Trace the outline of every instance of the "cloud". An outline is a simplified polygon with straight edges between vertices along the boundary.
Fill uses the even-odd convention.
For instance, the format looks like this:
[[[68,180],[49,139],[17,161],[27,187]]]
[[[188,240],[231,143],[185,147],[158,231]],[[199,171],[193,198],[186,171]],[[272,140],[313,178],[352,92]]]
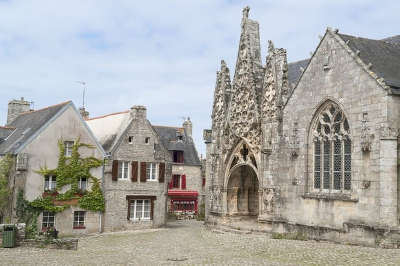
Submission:
[[[88,83],[87,106],[92,116],[129,109],[133,104],[147,105],[149,119],[153,124],[180,125],[182,116],[190,116],[194,127],[194,135],[199,151],[204,154],[205,148],[202,139],[202,129],[210,127],[210,117],[215,79],[215,73],[218,69],[220,60],[225,58],[233,76],[240,33],[241,10],[246,5],[251,6],[250,17],[260,23],[262,54],[265,59],[268,38],[273,40],[276,46],[287,48],[290,62],[309,57],[309,52],[314,50],[318,43],[318,34],[322,35],[327,26],[338,27],[341,32],[371,38],[381,38],[398,34],[399,17],[396,11],[400,9],[398,1],[298,1],[214,1],[210,0],[194,1],[175,0],[167,1],[50,1],[0,1],[0,106],[0,124],[5,124],[8,100],[22,96],[35,102],[37,108],[72,99],[77,106],[81,105],[82,87],[75,81],[82,80]]]

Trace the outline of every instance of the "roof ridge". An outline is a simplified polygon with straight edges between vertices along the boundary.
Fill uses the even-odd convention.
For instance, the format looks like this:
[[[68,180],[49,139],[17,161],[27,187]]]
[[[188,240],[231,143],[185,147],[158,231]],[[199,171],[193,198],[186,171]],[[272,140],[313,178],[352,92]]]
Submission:
[[[97,119],[104,118],[109,116],[116,115],[120,114],[127,113],[130,111],[128,110],[125,111],[117,112],[104,115],[91,118],[87,119],[86,121],[94,120]]]
[[[157,125],[151,125],[154,127],[163,127],[168,128],[181,129],[185,129],[182,127],[171,126]]]
[[[363,37],[351,35],[347,34],[337,33],[338,35],[347,36],[355,38],[367,40],[376,41],[387,44],[393,46],[397,48],[400,46],[399,43],[394,43],[387,40],[389,38],[395,37],[400,35],[397,35],[390,37],[382,39],[374,39]]]
[[[299,60],[287,63],[289,64],[300,63],[298,62],[309,61],[310,59],[311,58],[307,58],[305,59]]]
[[[42,108],[37,110],[33,110],[25,112],[22,113],[17,116],[28,114],[37,112],[45,110],[51,108],[67,104],[68,103],[72,102],[73,101],[69,100],[58,104],[56,104]]]

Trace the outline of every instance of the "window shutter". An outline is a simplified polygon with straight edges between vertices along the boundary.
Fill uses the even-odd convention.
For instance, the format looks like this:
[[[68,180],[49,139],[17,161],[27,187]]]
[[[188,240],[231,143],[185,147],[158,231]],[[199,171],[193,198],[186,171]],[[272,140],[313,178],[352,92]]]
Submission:
[[[117,181],[118,179],[118,160],[113,160],[112,165],[112,179],[113,181]]]
[[[132,170],[131,177],[131,181],[134,182],[138,182],[138,162],[136,161],[132,161],[131,166]]]
[[[184,163],[184,159],[183,154],[185,152],[182,151],[180,152],[179,153],[179,163]]]
[[[159,181],[160,183],[164,183],[165,173],[165,163],[160,163],[159,166]]]
[[[168,187],[170,189],[174,188],[173,187],[173,180],[170,180]]]
[[[152,199],[150,200],[151,204],[150,219],[153,220],[154,206],[154,200]]]
[[[146,182],[146,162],[141,162],[140,167],[140,182]]]
[[[186,189],[186,175],[182,175],[181,187],[182,189]]]

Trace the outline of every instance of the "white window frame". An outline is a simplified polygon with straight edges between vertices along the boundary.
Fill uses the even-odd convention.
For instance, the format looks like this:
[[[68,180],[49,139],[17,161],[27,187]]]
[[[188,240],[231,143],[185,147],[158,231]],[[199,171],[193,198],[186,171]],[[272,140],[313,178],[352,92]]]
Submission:
[[[121,180],[129,180],[130,176],[130,162],[128,161],[118,161],[118,179]]]
[[[73,228],[81,228],[85,227],[85,220],[86,212],[84,211],[74,211],[73,216]],[[75,213],[78,213],[77,219],[78,218],[76,222],[75,218]],[[80,214],[83,213],[83,216],[78,215]],[[80,223],[80,222],[83,222],[81,226]],[[77,223],[77,225],[74,224]]]
[[[82,176],[79,180],[78,187],[80,190],[85,191],[88,189],[88,179],[89,178],[83,177],[87,180],[83,182],[82,179],[83,179]],[[82,186],[82,183],[86,183],[85,187],[83,190]]]
[[[72,148],[74,144],[74,141],[64,141],[64,146],[65,150],[64,153],[65,157],[71,157],[72,155]]]
[[[56,181],[56,176],[48,175],[50,176],[45,176],[44,183],[44,190],[47,191],[52,191],[56,190],[57,180]],[[46,181],[48,185],[47,187],[46,185]],[[48,181],[45,180],[48,179]]]
[[[158,164],[153,162],[147,162],[146,165],[146,181],[157,181],[158,179]]]
[[[134,199],[136,200],[131,200],[129,201],[130,215],[130,220],[134,221],[138,221],[142,220],[149,221],[151,220],[151,200],[149,199]],[[148,211],[145,212],[145,205],[148,204]],[[143,204],[139,205],[139,201],[143,202],[141,203]],[[138,212],[140,217],[137,216]],[[147,215],[145,217],[145,214],[149,214]],[[140,208],[141,208],[141,210],[137,209]]]
[[[43,211],[42,214],[42,230],[46,228],[49,228],[54,227],[55,229],[56,221],[56,216],[55,212]],[[53,225],[51,226],[45,226],[44,227],[45,222],[48,225],[49,223],[49,218],[52,217],[53,217]],[[46,222],[45,221],[44,223],[44,219],[46,218]],[[46,214],[48,215],[45,215]],[[51,214],[53,215],[50,215]]]

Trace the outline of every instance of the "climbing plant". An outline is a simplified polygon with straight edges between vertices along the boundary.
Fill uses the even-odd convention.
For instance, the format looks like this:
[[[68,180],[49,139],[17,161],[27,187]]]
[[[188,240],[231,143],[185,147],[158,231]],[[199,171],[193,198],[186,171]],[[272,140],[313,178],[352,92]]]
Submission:
[[[11,168],[13,164],[13,159],[11,155],[6,155],[0,159],[0,215],[3,216],[6,212],[9,205],[9,201],[11,193],[9,186],[9,180]]]
[[[59,212],[71,206],[70,199],[78,199],[78,203],[80,208],[92,211],[104,211],[104,199],[98,178],[91,175],[90,170],[102,166],[102,161],[94,157],[81,158],[79,151],[80,147],[94,148],[92,145],[81,143],[79,137],[74,143],[70,157],[65,157],[65,149],[64,142],[60,139],[58,143],[59,151],[58,166],[54,169],[50,169],[45,166],[40,168],[37,172],[43,176],[52,176],[56,177],[56,189],[50,193],[36,199],[29,204],[34,208],[43,211]],[[92,183],[91,191],[83,191],[79,190],[78,186],[80,178],[84,178]],[[69,186],[68,190],[63,193],[59,193],[67,186]],[[58,202],[57,207],[54,203],[54,200]]]

